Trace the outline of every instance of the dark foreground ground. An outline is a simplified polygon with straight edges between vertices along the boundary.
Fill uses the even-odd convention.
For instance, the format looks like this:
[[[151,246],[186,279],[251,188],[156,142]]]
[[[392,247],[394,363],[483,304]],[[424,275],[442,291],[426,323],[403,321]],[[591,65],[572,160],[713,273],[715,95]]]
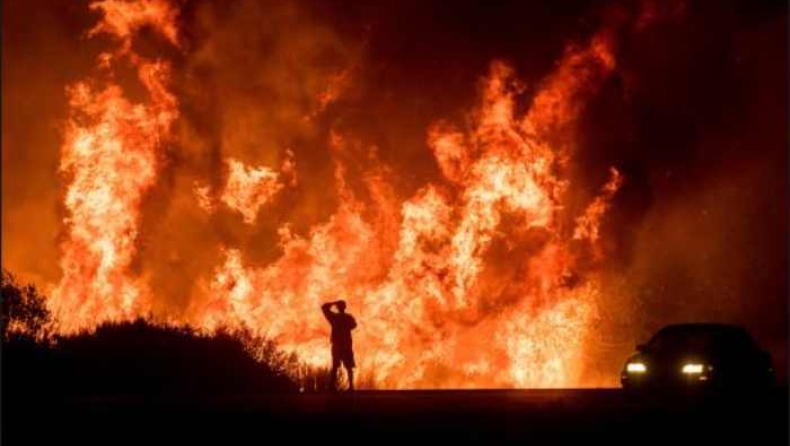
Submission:
[[[369,444],[435,441],[439,444],[626,444],[637,446],[644,444],[788,444],[788,395],[786,388],[765,395],[669,398],[649,401],[628,399],[618,390],[535,390],[359,392],[351,395],[248,396],[157,398],[147,397],[71,398],[52,403],[29,400],[22,402],[4,402],[3,444],[208,444],[271,444],[336,443]]]

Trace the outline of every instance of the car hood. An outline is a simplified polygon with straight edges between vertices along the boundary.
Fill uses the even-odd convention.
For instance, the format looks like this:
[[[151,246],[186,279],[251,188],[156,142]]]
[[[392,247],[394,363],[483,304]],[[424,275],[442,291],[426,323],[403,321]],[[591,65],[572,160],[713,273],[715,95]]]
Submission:
[[[673,367],[683,363],[695,362],[713,365],[728,361],[728,359],[731,355],[726,353],[710,351],[705,351],[690,349],[674,349],[666,351],[658,351],[650,350],[636,354],[631,359],[631,361],[642,361],[657,366]]]

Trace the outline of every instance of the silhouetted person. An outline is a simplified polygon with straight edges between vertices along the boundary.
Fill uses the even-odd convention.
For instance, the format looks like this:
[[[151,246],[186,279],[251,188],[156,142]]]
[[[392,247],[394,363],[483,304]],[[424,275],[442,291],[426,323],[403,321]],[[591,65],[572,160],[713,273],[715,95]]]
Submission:
[[[321,308],[324,315],[331,326],[332,361],[331,380],[330,384],[333,390],[336,390],[336,379],[338,370],[342,364],[346,368],[349,384],[349,390],[354,391],[353,370],[355,363],[352,344],[351,332],[357,325],[355,319],[349,314],[345,313],[346,307],[346,302],[342,300],[323,304]],[[337,312],[330,311],[332,306],[337,307]]]

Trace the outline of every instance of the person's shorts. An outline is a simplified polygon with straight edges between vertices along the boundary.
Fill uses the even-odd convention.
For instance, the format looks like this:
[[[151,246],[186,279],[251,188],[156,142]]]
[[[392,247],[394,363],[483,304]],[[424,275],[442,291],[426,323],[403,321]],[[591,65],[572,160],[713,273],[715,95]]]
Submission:
[[[355,368],[355,361],[353,351],[351,347],[332,345],[332,354],[333,368],[338,368],[341,364],[348,368]]]

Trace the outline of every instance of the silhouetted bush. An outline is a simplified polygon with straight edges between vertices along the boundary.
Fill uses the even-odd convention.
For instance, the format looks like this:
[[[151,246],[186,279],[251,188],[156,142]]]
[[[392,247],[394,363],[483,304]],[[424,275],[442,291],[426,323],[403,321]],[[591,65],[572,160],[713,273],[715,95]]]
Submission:
[[[111,395],[124,394],[147,395],[173,394],[266,393],[297,392],[298,386],[288,375],[288,370],[295,370],[296,358],[281,353],[272,341],[253,338],[250,334],[221,332],[210,336],[197,333],[189,328],[155,325],[144,320],[99,326],[95,332],[62,337],[50,333],[51,316],[45,305],[44,298],[33,285],[21,285],[9,271],[3,269],[1,310],[2,336],[3,396],[59,395]]]
[[[141,320],[131,323],[101,326],[94,334],[61,339],[57,347],[57,359],[63,363],[62,368],[70,382],[77,393],[111,393],[120,391],[140,394],[145,393],[258,393],[295,391],[295,387],[283,370],[275,370],[267,363],[257,361],[249,355],[243,343],[229,334],[221,333],[210,337],[198,335],[184,328],[154,327]]]
[[[44,392],[57,395],[103,395],[242,394],[296,392],[298,387],[285,373],[253,358],[239,339],[229,334],[222,333],[208,337],[184,328],[154,326],[141,319],[134,322],[102,325],[94,333],[58,338],[51,344],[14,340],[3,345],[4,389],[23,394]]]

